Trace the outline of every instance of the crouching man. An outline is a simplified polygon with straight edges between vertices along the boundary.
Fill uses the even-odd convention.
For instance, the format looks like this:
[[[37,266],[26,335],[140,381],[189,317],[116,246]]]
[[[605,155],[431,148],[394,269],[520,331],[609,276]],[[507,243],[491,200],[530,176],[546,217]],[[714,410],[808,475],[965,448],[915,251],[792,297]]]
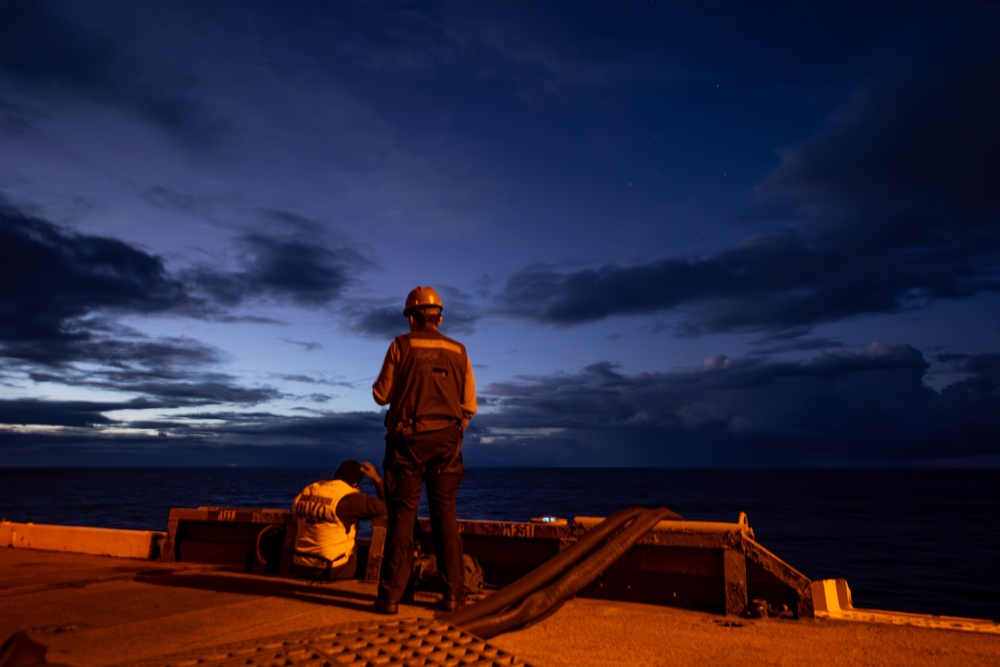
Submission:
[[[339,466],[332,479],[315,482],[306,487],[294,500],[293,511],[297,530],[293,558],[293,571],[296,576],[327,581],[341,580],[354,578],[357,566],[356,551],[357,526],[360,521],[385,516],[387,512],[384,500],[383,482],[372,463],[346,460]],[[378,498],[374,498],[360,491],[359,486],[364,476],[373,481]]]

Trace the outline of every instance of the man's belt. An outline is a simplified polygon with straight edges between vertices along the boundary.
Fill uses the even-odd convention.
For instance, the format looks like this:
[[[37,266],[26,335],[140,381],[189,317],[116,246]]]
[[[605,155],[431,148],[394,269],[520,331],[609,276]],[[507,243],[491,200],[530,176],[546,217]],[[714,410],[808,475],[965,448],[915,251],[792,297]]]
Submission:
[[[336,566],[334,564],[342,559],[347,559],[335,567],[339,567],[349,561],[350,553],[346,552],[336,559],[330,559],[321,555],[304,552],[297,550],[292,551],[293,556],[321,561],[325,564],[321,567],[317,567],[308,565],[300,565],[300,567],[307,567],[319,570],[324,569],[328,570]]]

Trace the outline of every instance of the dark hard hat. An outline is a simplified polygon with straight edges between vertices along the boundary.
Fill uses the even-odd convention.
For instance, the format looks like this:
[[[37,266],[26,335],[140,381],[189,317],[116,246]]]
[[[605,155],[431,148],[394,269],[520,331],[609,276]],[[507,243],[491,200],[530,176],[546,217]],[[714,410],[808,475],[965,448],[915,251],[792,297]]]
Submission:
[[[404,316],[409,316],[411,309],[418,309],[434,307],[444,310],[439,294],[431,287],[427,286],[418,286],[408,294],[403,312]]]

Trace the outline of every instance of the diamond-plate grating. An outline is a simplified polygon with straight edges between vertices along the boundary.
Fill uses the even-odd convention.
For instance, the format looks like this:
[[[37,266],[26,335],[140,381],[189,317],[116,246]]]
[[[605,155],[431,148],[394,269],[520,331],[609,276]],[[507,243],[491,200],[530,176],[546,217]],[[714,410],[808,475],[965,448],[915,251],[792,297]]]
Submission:
[[[133,667],[227,667],[239,665],[243,667],[275,667],[279,666],[337,667],[430,666],[529,667],[525,662],[475,636],[440,621],[427,618],[413,618],[388,621],[376,621],[345,624],[217,646],[130,663]]]

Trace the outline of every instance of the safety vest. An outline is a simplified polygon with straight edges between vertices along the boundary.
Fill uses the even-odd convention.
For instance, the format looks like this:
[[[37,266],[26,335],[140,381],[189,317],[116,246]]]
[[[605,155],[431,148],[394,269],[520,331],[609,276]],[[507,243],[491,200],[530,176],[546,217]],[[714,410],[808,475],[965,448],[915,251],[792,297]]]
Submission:
[[[294,499],[293,508],[297,529],[293,562],[297,565],[316,568],[336,567],[347,563],[354,551],[357,528],[356,523],[348,530],[336,515],[336,508],[341,499],[350,494],[360,492],[342,480],[318,481],[309,485]]]
[[[464,419],[461,407],[468,364],[468,356],[464,345],[433,330],[419,330],[394,338],[401,352],[390,399],[390,407],[384,419],[388,433],[438,430],[459,423]]]

